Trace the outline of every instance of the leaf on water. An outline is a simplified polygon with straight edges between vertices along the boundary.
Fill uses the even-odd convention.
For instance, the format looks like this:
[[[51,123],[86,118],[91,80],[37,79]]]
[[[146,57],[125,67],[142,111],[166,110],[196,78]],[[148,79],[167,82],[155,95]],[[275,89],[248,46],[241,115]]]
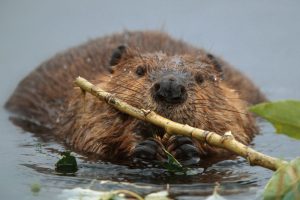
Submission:
[[[182,166],[179,161],[174,158],[171,153],[170,153],[165,149],[163,149],[167,156],[167,162],[163,163],[162,162],[162,166],[170,172],[172,173],[183,174],[188,170]]]
[[[264,200],[279,199],[285,199],[285,200],[289,199],[293,200],[294,199],[300,199],[300,158],[296,158],[298,159],[293,160],[288,164],[278,169],[273,175],[266,186],[264,192]]]
[[[63,173],[74,173],[78,170],[76,158],[74,156],[70,155],[72,154],[68,151],[61,153],[62,157],[55,165],[56,166],[55,170],[58,172]]]
[[[41,189],[41,187],[39,183],[33,183],[31,186],[31,192],[36,193],[38,193]]]
[[[296,139],[300,139],[300,101],[290,100],[287,100],[283,101],[274,102],[266,103],[262,103],[251,107],[250,110],[251,111],[264,118],[273,124],[276,129],[276,132],[285,134]]]

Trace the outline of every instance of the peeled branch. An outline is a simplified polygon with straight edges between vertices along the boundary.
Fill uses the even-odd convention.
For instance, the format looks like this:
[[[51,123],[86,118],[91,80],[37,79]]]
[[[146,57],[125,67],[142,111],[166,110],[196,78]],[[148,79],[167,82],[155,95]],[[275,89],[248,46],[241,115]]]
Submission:
[[[159,127],[164,128],[167,134],[174,135],[181,135],[195,138],[200,141],[208,144],[212,146],[219,147],[227,150],[246,159],[250,165],[256,165],[273,170],[276,170],[287,163],[286,161],[273,157],[263,154],[237,141],[233,136],[230,131],[225,133],[224,135],[220,135],[216,133],[192,127],[186,124],[182,124],[172,121],[157,114],[154,111],[141,109],[136,108],[117,98],[114,95],[103,90],[99,87],[94,85],[85,79],[80,77],[75,79],[75,84],[80,87],[83,91],[87,92],[93,95],[99,99],[106,102],[118,110],[131,116],[139,119],[153,124]]]

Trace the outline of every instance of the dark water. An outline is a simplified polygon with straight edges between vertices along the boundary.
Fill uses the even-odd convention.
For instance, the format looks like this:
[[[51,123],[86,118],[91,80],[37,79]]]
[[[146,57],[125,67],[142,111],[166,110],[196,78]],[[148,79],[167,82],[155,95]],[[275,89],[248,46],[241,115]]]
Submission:
[[[1,80],[1,106],[21,79],[43,61],[57,52],[98,36],[125,29],[163,29],[178,38],[182,38],[195,45],[203,47],[222,56],[250,76],[272,100],[285,99],[300,99],[300,66],[299,62],[300,50],[299,1],[217,1],[112,1],[108,2],[94,1],[34,1],[30,0],[16,2],[1,0],[0,5],[0,65],[2,73]],[[200,199],[211,193],[215,182],[220,182],[223,195],[229,199],[257,199],[272,173],[260,167],[249,167],[245,160],[241,158],[233,161],[224,161],[212,166],[204,174],[200,168],[195,171],[196,175],[186,176],[169,176],[159,169],[130,169],[124,166],[113,165],[108,163],[87,161],[84,157],[77,155],[80,170],[74,176],[61,176],[55,173],[54,165],[58,158],[58,152],[65,148],[50,140],[46,142],[12,125],[8,119],[8,113],[1,108],[0,160],[0,199],[56,199],[63,189],[71,189],[77,187],[105,190],[124,188],[144,194],[165,189],[169,183],[171,193],[179,199]],[[300,155],[300,142],[281,135],[274,135],[274,129],[268,124],[261,121],[262,134],[257,136],[253,142],[253,148],[269,155],[287,159],[291,159]],[[39,183],[42,190],[36,195],[32,194],[30,187],[32,183]]]

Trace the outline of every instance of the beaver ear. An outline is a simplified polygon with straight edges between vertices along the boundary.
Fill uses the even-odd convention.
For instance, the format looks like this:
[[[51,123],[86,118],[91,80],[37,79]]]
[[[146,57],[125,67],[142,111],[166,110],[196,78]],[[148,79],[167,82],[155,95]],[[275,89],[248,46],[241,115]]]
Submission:
[[[126,52],[127,47],[125,45],[121,45],[119,46],[118,47],[118,48],[114,50],[110,60],[110,65],[113,66],[118,64]]]
[[[207,57],[213,65],[215,70],[219,73],[221,78],[223,78],[224,74],[223,73],[223,69],[222,65],[219,61],[218,58],[217,58],[213,55],[209,53],[208,52]]]

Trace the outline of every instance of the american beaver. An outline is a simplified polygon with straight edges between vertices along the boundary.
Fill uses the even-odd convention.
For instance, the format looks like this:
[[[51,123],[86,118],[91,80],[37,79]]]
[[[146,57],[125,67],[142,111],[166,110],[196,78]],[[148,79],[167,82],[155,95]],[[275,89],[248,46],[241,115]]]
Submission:
[[[248,145],[257,130],[254,119],[247,111],[247,105],[264,101],[265,97],[249,79],[221,59],[201,49],[196,48],[181,41],[173,39],[165,33],[153,31],[144,32],[125,32],[90,41],[85,44],[68,50],[43,63],[34,71],[22,80],[6,104],[6,108],[16,114],[15,118],[24,129],[36,132],[41,128],[46,129],[63,141],[74,150],[88,154],[96,155],[99,159],[125,161],[134,157],[134,161],[161,160],[165,159],[164,147],[185,164],[193,164],[204,158],[229,153],[225,151],[194,140],[188,137],[178,136],[167,137],[164,130],[121,113],[105,103],[99,101],[90,95],[83,98],[80,89],[72,89],[74,79],[79,75],[86,78],[120,98],[139,108],[150,109],[161,115],[177,122],[222,134],[230,130],[237,140]]]

